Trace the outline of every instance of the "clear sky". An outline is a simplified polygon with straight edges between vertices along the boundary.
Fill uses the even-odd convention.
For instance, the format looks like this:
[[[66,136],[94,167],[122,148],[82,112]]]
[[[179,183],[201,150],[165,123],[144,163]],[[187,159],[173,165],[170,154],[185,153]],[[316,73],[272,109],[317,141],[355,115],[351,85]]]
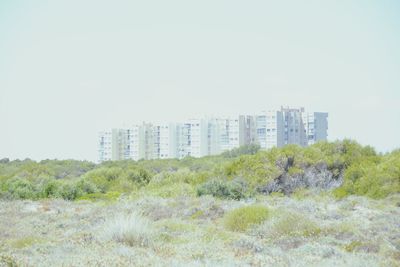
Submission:
[[[400,146],[400,0],[287,1],[181,0],[160,1],[38,0],[1,0],[0,8],[0,157],[41,159],[66,158],[97,160],[97,134],[99,130],[146,121],[177,121],[190,117],[200,117],[206,115],[228,115],[249,114],[286,105],[295,107],[304,106],[308,111],[329,111],[329,140],[352,138],[363,144],[373,145],[378,151],[389,151]]]

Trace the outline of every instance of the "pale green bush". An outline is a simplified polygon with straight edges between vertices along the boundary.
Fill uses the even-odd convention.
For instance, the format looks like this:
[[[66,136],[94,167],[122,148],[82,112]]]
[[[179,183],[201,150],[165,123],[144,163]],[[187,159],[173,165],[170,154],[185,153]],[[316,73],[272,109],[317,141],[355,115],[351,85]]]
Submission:
[[[321,229],[315,222],[303,215],[298,213],[285,211],[276,211],[271,213],[271,219],[259,226],[256,230],[257,234],[260,236],[268,238],[293,237],[306,237],[317,236],[321,233]]]
[[[390,154],[383,156],[379,162],[372,158],[366,158],[355,163],[347,168],[345,172],[343,185],[334,191],[335,196],[339,198],[354,194],[357,195],[364,195],[375,199],[384,198],[390,195],[395,194],[400,192],[400,151],[395,151]]]
[[[224,217],[224,224],[226,228],[232,231],[237,231],[242,232],[248,230],[252,226],[259,224],[268,219],[269,215],[269,210],[265,206],[259,205],[253,205],[249,206],[245,206],[231,211],[227,213]]]
[[[219,180],[211,180],[204,183],[197,187],[197,196],[207,195],[211,195],[218,198],[238,200],[245,198],[250,196],[252,194],[248,191],[248,187],[246,182],[242,180],[233,180],[231,181]]]

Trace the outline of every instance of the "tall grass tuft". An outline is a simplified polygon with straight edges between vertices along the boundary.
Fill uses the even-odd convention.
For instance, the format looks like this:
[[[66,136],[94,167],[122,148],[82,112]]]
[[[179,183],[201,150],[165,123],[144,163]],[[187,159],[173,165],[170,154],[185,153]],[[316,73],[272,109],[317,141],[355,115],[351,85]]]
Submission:
[[[146,247],[150,245],[155,233],[152,223],[148,219],[143,217],[137,213],[132,213],[128,215],[119,215],[105,223],[105,237],[110,240],[113,240],[117,242],[123,243],[130,246],[137,246]]]

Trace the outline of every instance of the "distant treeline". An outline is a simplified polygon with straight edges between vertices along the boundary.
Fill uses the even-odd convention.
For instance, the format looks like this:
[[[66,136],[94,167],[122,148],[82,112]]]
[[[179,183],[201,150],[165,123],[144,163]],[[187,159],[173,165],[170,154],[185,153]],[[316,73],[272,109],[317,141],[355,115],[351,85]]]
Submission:
[[[289,195],[299,190],[310,190],[318,192],[328,192],[339,198],[354,194],[367,196],[373,198],[381,198],[400,192],[400,149],[386,154],[378,154],[371,146],[362,146],[353,140],[345,140],[334,142],[321,142],[305,148],[294,145],[289,145],[282,148],[274,148],[267,151],[260,151],[258,146],[245,146],[229,151],[217,156],[209,156],[201,158],[168,159],[166,160],[118,161],[95,164],[87,161],[65,160],[45,160],[37,162],[28,159],[11,161],[4,159],[0,160],[0,199],[26,199],[61,198],[69,200],[86,199],[116,199],[122,195],[132,197],[149,196],[167,197],[211,195],[220,198],[238,199],[252,197],[258,194],[282,194]]]

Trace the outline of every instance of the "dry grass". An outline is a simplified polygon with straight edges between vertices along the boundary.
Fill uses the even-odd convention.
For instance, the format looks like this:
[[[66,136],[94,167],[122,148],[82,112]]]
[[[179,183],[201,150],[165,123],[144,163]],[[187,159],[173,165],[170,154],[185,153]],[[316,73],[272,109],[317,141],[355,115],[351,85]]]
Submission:
[[[132,213],[127,215],[118,215],[114,218],[110,218],[106,223],[104,230],[104,234],[106,238],[129,245],[130,246],[149,246],[154,236],[154,229],[151,222],[137,213]]]
[[[399,197],[377,200],[372,200],[362,197],[352,197],[338,201],[328,196],[306,196],[300,199],[284,197],[261,197],[256,200],[243,201],[219,200],[208,196],[204,198],[184,197],[166,199],[151,197],[113,202],[72,202],[55,200],[44,203],[37,201],[16,201],[0,202],[0,266],[180,266],[364,266],[400,266],[400,208],[397,204]],[[253,205],[266,207],[269,211],[268,219],[250,231],[232,232],[225,228],[225,216],[232,211]]]

